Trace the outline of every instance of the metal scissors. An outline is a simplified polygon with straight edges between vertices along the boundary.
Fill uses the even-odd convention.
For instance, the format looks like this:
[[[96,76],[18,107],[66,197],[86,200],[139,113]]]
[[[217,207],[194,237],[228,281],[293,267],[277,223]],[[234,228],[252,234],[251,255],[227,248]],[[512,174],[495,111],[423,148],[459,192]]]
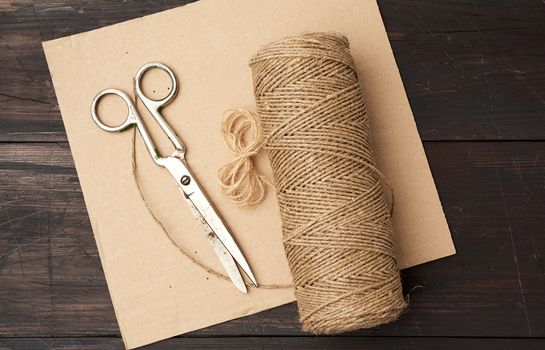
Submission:
[[[208,240],[233,283],[241,291],[247,293],[246,286],[236,264],[236,262],[256,287],[256,280],[247,262],[228,229],[199,185],[185,161],[185,147],[181,140],[163,117],[161,113],[162,108],[170,103],[177,94],[178,86],[176,78],[172,70],[164,64],[158,63],[147,63],[138,70],[135,77],[137,98],[139,98],[174,146],[174,152],[169,156],[165,157],[159,152],[133,102],[124,91],[116,89],[105,89],[98,93],[91,103],[91,114],[94,121],[101,129],[110,132],[121,132],[129,129],[135,125],[140,134],[151,157],[158,166],[163,167],[168,171],[182,193],[192,213],[201,224]],[[102,122],[98,115],[97,110],[98,103],[104,96],[110,94],[117,95],[123,99],[127,105],[128,111],[127,119],[119,126],[109,126]],[[172,86],[167,96],[158,100],[147,98],[141,88],[141,81],[146,71],[154,68],[162,70],[170,76]]]

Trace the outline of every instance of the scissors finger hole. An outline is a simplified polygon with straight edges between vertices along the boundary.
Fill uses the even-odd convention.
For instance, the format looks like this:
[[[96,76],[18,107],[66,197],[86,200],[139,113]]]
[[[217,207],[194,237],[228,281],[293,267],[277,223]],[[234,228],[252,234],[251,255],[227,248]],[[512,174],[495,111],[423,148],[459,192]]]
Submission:
[[[167,98],[171,93],[174,87],[173,82],[169,74],[165,70],[155,67],[151,67],[144,72],[143,73],[140,83],[140,87],[144,95],[149,99],[156,101],[161,101]]]
[[[131,123],[129,116],[130,114],[129,106],[130,100],[124,93],[114,89],[108,89],[110,90],[105,90],[95,97],[92,106],[92,115],[94,120],[98,125],[98,126],[107,131],[121,131]]]

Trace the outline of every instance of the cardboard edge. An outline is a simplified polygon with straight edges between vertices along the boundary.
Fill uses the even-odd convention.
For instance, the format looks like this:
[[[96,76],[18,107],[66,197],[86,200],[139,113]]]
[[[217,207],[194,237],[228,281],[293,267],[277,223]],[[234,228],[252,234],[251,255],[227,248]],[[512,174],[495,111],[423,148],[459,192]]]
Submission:
[[[160,14],[166,11],[174,11],[200,3],[210,4],[210,1],[202,0],[201,1],[188,4],[168,10],[157,12],[152,14],[126,21],[76,34],[66,37],[59,38],[42,42],[42,46],[47,60],[47,51],[55,49],[56,46],[59,45],[65,41],[73,41],[72,37],[76,35],[80,36],[85,35],[92,31],[99,31],[111,28],[112,27],[120,27],[134,21],[138,21],[148,17]],[[426,159],[428,168],[435,191],[442,212],[442,216],[451,239],[451,243],[448,248],[446,253],[440,253],[445,255],[441,255],[433,260],[450,256],[456,254],[456,250],[452,238],[452,234],[448,225],[442,204],[429,163],[421,138],[419,136],[421,149]],[[95,221],[90,218],[91,224],[98,249],[101,261],[103,261],[103,251],[98,225]],[[149,344],[155,343],[155,341],[143,344],[129,344],[124,336],[124,327],[117,316],[118,312],[115,307],[115,303],[113,303],[117,321],[120,328],[122,338],[128,349],[139,347]],[[413,118],[412,123],[413,122],[418,133],[418,130],[406,91],[404,82],[403,85],[405,97],[408,102],[410,111]],[[389,49],[394,59],[395,67],[400,80],[402,78],[390,43]],[[235,319],[266,310],[266,309],[259,311],[248,311]],[[403,268],[403,269],[415,266],[430,260],[426,260]],[[109,281],[107,269],[104,269],[105,279]],[[382,17],[381,17],[384,33],[387,37],[387,34]],[[375,0],[374,5],[380,15],[380,10]],[[109,292],[113,302],[114,298],[108,286]],[[48,68],[53,79],[52,73],[49,67],[49,60],[48,63]],[[280,305],[284,305],[292,302],[293,300]],[[70,140],[68,137],[68,141],[70,145]],[[88,204],[85,202],[86,208]],[[173,334],[174,336],[178,334]]]
[[[411,122],[415,127],[418,136],[419,150],[424,156],[426,160],[426,169],[430,176],[431,180],[441,212],[441,218],[444,222],[450,238],[450,243],[445,252],[440,254],[432,260],[428,260],[420,262],[404,267],[400,267],[400,269],[404,269],[420,265],[427,262],[431,262],[440,259],[451,256],[456,254],[456,249],[449,224],[445,214],[444,208],[441,199],[430,164],[429,160],[424,147],[423,143],[408,95],[404,80],[402,78],[394,51],[393,51],[392,47],[380,8],[377,1],[373,1],[373,6],[379,15],[380,21],[382,24],[383,33],[388,41],[388,51],[393,59],[395,67],[395,72],[402,83],[404,97],[407,102],[412,117]]]
[[[135,22],[139,21],[145,18],[151,17],[168,11],[175,11],[179,10],[183,8],[194,6],[201,3],[207,3],[207,0],[193,0],[193,2],[179,5],[169,9],[163,10],[157,12],[142,16],[134,18],[111,24],[106,24],[101,27],[91,29],[73,34],[68,36],[42,41],[42,46],[45,52],[46,45],[53,45],[64,40],[71,41],[74,36],[82,37],[87,35],[91,32],[99,32],[105,30],[109,30],[115,27],[121,27],[127,25],[128,23]]]
[[[115,317],[118,324],[123,342],[126,349],[130,349],[129,343],[124,334],[125,332],[125,327],[118,316],[118,311],[116,308],[115,298],[111,291],[108,281],[110,280],[108,271],[103,264],[104,259],[102,243],[100,237],[98,225],[92,218],[89,212],[86,198],[83,189],[82,194],[84,201],[86,211],[90,221],[93,234],[99,255],[100,263],[105,276],[108,293],[112,301]],[[55,86],[55,81],[49,65],[50,61],[48,57],[48,51],[54,48],[54,46],[68,38],[62,38],[43,42],[42,43],[42,49],[43,49],[52,83],[54,88],[55,94],[57,90]],[[74,167],[79,180],[78,168],[76,167],[74,162]],[[70,142],[70,138],[67,136],[69,147],[71,147]],[[62,116],[62,110],[60,107],[59,109]],[[64,118],[61,118],[64,126],[64,122]]]

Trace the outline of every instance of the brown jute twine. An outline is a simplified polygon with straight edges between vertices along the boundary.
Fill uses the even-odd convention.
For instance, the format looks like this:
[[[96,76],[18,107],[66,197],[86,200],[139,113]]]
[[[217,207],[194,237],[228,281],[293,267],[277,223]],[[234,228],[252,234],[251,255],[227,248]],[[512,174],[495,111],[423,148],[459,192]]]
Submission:
[[[301,321],[305,330],[316,333],[337,333],[380,325],[396,319],[406,306],[395,256],[390,215],[381,185],[382,176],[375,166],[369,143],[369,128],[365,105],[346,37],[325,33],[311,33],[274,42],[260,50],[251,60],[255,97],[266,141],[265,145],[274,171],[275,185],[281,213],[285,249],[292,274]]]
[[[264,199],[266,191],[266,185],[271,185],[266,177],[258,172],[255,167],[252,159],[261,149],[264,143],[259,117],[255,111],[240,109],[230,109],[224,113],[221,125],[221,130],[225,145],[235,155],[234,159],[219,169],[218,176],[222,192],[236,205],[244,206],[258,204]]]
[[[165,225],[158,217],[147,201],[138,176],[138,167],[136,155],[136,128],[133,128],[133,131],[131,143],[131,172],[136,185],[139,196],[149,214],[160,230],[169,241],[174,249],[177,249],[181,254],[183,256],[188,259],[202,270],[202,271],[226,282],[226,284],[230,284],[231,282],[230,278],[226,275],[224,271],[218,271],[205,262],[198,259],[191,254],[188,249],[178,244],[171,233],[167,230]],[[289,284],[270,284],[260,283],[258,288],[265,289],[285,289],[293,287]],[[136,93],[136,85],[133,78],[133,95],[132,100],[135,101],[138,107],[139,99],[135,99]],[[255,286],[251,283],[245,283],[248,288],[254,288]]]

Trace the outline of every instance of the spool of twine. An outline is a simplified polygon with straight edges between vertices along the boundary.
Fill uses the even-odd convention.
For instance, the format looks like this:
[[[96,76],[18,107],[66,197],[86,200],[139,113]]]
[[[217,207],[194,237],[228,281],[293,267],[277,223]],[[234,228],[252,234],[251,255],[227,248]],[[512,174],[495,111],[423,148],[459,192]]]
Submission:
[[[293,280],[302,325],[305,330],[320,334],[339,333],[356,329],[373,327],[396,319],[406,306],[395,256],[390,215],[381,184],[382,175],[375,166],[369,142],[369,128],[364,100],[346,38],[335,34],[325,33],[309,33],[275,42],[261,49],[251,60],[255,97],[266,141],[265,146],[274,172],[275,186],[281,213],[284,245]]]

